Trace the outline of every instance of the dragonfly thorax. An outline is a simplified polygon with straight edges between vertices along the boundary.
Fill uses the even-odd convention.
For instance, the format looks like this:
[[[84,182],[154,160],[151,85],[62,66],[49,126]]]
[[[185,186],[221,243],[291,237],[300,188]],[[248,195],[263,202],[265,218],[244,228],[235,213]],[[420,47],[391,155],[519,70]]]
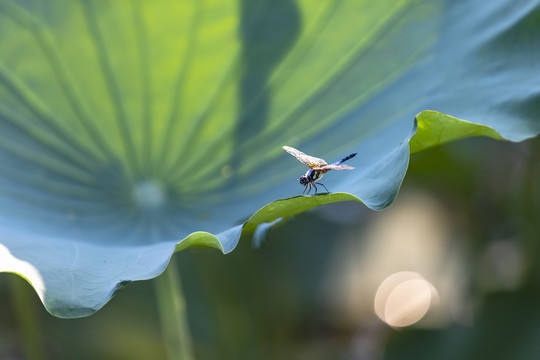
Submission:
[[[317,180],[321,178],[324,172],[319,170],[311,169],[309,169],[306,173],[306,174],[300,177],[299,181],[301,185],[306,186],[311,183],[313,184]]]

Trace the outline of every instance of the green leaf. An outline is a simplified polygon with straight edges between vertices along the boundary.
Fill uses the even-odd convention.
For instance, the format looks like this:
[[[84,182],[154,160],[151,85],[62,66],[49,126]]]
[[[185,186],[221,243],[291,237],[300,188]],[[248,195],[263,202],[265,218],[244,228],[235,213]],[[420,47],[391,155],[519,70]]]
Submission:
[[[538,23],[533,1],[513,1],[349,0],[334,2],[249,0],[235,1],[47,1],[0,0],[0,271],[19,273],[30,281],[49,312],[60,317],[86,316],[103,306],[120,286],[130,281],[154,278],[165,269],[173,253],[191,246],[213,247],[225,253],[233,250],[242,234],[254,232],[258,224],[266,224],[333,201],[361,201],[372,209],[383,209],[393,201],[406,172],[410,155],[408,141],[416,131],[414,115],[429,108],[493,128],[505,139],[517,141],[539,134],[536,30]],[[348,162],[356,170],[328,173],[323,179],[332,194],[292,197],[303,190],[296,180],[307,168],[280,149],[285,144],[333,162],[354,151],[359,154]],[[412,151],[470,134],[488,134],[445,115],[420,114]]]
[[[499,140],[503,140],[503,138],[499,133],[489,126],[473,123],[453,117],[448,115],[433,111],[424,111],[416,116],[417,126],[417,130],[409,142],[411,155],[434,146],[439,145],[456,140],[472,136],[484,136],[493,138]]]

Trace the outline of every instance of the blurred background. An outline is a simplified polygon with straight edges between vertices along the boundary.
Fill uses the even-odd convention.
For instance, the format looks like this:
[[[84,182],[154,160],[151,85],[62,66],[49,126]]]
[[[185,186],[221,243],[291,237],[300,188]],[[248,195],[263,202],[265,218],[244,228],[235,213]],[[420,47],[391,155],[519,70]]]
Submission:
[[[196,358],[201,359],[537,359],[540,353],[540,280],[539,276],[540,236],[540,140],[534,139],[519,143],[508,143],[480,138],[472,138],[429,150],[412,157],[409,170],[396,201],[384,211],[374,212],[355,202],[324,206],[279,224],[270,230],[266,241],[255,250],[250,239],[243,238],[235,251],[226,256],[212,250],[190,250],[175,254],[182,278]],[[164,359],[153,281],[133,282],[123,289],[101,310],[91,317],[71,320],[54,318],[46,312],[29,285],[20,277],[3,273],[0,277],[0,359]]]

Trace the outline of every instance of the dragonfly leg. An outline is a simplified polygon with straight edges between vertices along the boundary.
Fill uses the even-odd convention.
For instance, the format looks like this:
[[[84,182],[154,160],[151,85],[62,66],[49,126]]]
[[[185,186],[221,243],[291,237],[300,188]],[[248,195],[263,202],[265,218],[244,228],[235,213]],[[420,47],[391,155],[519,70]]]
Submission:
[[[315,188],[315,193],[316,195],[318,190],[315,183],[313,183],[313,187]]]
[[[328,192],[329,194],[329,192],[325,185],[319,182],[318,184],[323,186],[326,190]]]

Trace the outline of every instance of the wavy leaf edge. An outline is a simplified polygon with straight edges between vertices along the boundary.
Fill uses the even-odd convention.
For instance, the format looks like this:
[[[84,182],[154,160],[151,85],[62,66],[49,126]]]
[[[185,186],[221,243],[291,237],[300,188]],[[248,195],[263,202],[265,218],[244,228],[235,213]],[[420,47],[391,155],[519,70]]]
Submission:
[[[349,193],[342,192],[313,195],[302,195],[276,200],[264,206],[258,210],[246,221],[242,224],[216,235],[206,232],[196,232],[191,234],[177,244],[175,252],[194,246],[210,247],[218,250],[225,254],[233,251],[241,236],[252,235],[260,224],[270,224],[278,219],[284,219],[289,218],[316,207],[332,203],[347,201],[356,201],[364,204],[374,210],[382,210],[391,204],[395,197],[391,199],[379,209],[368,205],[358,197]],[[469,137],[478,136],[489,137],[497,140],[510,141],[493,128],[489,126],[461,119],[433,110],[423,110],[414,117],[415,125],[408,140],[411,156],[429,148]],[[268,231],[273,225],[269,225],[264,232]],[[223,247],[224,242],[229,245]],[[236,239],[230,239],[233,235]],[[231,241],[235,243],[231,247]]]

